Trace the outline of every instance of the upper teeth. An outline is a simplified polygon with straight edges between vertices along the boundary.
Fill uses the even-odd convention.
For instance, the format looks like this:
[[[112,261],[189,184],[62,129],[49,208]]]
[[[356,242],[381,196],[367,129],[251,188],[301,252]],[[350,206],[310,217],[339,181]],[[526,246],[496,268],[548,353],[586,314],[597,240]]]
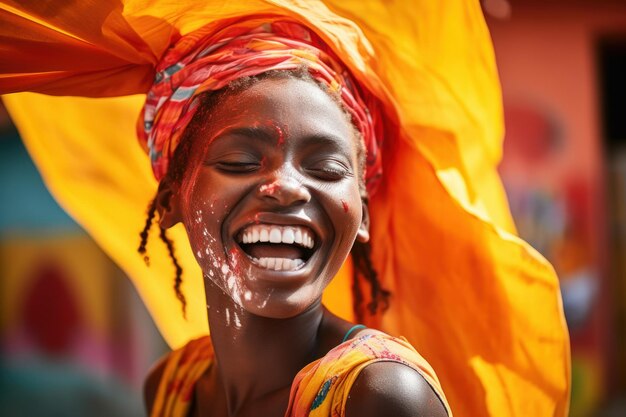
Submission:
[[[314,244],[313,235],[311,231],[305,227],[295,226],[260,225],[251,225],[244,229],[241,234],[241,240],[244,244],[248,243],[267,242],[274,243],[297,244],[309,248],[313,248]]]

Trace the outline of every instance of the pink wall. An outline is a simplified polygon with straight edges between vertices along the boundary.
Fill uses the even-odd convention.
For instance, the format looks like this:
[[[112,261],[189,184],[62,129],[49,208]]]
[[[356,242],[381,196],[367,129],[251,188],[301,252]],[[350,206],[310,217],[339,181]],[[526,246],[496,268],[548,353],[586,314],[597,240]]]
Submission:
[[[583,231],[579,237],[584,243],[583,254],[594,270],[599,284],[599,292],[589,324],[586,328],[572,333],[573,355],[586,350],[594,352],[600,363],[601,380],[610,381],[610,364],[612,340],[610,323],[611,301],[608,278],[605,168],[597,69],[597,40],[609,37],[626,38],[626,1],[527,1],[510,1],[512,13],[508,19],[497,19],[486,16],[493,38],[502,85],[508,133],[505,140],[504,155],[501,172],[505,181],[517,183],[522,187],[539,185],[545,189],[562,190],[572,184],[585,195],[578,200],[580,206],[571,208],[576,212],[572,217]],[[557,127],[551,151],[535,161],[527,155],[524,161],[519,150],[532,145],[519,143],[541,128],[541,124],[520,110],[532,108],[545,116],[549,125]]]
[[[603,159],[596,70],[595,42],[600,37],[612,34],[626,35],[626,2],[575,2],[569,1],[555,2],[515,1],[512,5],[512,14],[509,20],[488,19],[494,43],[500,73],[505,105],[517,102],[531,103],[543,108],[557,120],[566,129],[562,133],[566,142],[552,162],[552,169],[539,172],[547,182],[561,183],[565,176],[577,175],[587,179],[596,195],[590,201],[590,213],[600,223],[603,211]],[[593,248],[599,248],[604,237],[599,231],[602,227],[598,224],[592,224]],[[601,258],[602,253],[595,253],[596,259]]]

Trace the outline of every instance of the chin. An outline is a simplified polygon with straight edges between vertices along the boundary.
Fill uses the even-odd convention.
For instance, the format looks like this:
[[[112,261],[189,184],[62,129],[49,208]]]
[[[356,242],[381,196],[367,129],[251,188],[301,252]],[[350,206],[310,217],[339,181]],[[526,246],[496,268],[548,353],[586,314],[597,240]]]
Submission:
[[[302,288],[294,292],[289,290],[272,288],[268,291],[256,292],[247,301],[244,296],[240,304],[243,309],[252,314],[261,317],[273,319],[289,319],[301,315],[315,306],[321,303],[321,294],[322,290],[315,290],[312,288]]]

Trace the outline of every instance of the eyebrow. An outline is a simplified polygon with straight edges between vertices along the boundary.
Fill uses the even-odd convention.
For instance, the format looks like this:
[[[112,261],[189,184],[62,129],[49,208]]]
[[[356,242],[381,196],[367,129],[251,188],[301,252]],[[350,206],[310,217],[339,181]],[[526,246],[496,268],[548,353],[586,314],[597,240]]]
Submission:
[[[337,135],[325,133],[319,133],[306,136],[302,141],[302,146],[305,147],[313,146],[322,148],[324,147],[333,149],[338,151],[347,152],[348,150],[343,139]]]
[[[276,129],[266,126],[252,126],[226,127],[215,135],[210,141],[211,143],[222,138],[230,136],[239,136],[256,140],[260,139],[265,142],[274,145],[279,138]],[[344,141],[340,136],[330,133],[314,133],[304,137],[302,146],[324,146],[345,152],[347,151]]]
[[[276,142],[278,138],[277,138],[275,130],[264,126],[244,126],[242,127],[228,127],[222,130],[215,135],[213,137],[210,141],[211,143],[224,137],[233,136],[240,136],[252,139],[260,139],[269,143],[272,144]]]

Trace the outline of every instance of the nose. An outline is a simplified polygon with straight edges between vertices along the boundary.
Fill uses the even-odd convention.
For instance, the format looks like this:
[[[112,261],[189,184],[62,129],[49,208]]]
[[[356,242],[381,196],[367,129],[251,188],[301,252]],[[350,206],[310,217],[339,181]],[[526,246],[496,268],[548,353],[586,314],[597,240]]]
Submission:
[[[311,200],[311,195],[309,191],[302,183],[292,176],[278,172],[275,176],[259,186],[257,192],[258,196],[262,199],[268,201],[284,206],[289,206],[306,203]]]

